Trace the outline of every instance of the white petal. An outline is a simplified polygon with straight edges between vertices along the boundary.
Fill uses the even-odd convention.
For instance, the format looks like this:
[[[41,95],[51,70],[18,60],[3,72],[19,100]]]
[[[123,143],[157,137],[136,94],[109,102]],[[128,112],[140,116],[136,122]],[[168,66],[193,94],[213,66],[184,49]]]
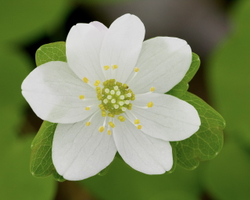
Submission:
[[[31,72],[22,83],[22,93],[25,98],[38,117],[44,120],[56,123],[74,123],[83,120],[89,116],[98,109],[98,100],[80,100],[78,96],[83,95],[87,98],[96,98],[96,94],[95,90],[86,84],[77,77],[68,66],[67,63],[58,61],[53,61],[44,64],[38,67]],[[85,110],[85,107],[94,105],[89,111]]]
[[[100,50],[103,39],[107,29],[104,25],[98,22],[94,22],[89,24],[78,24],[72,27],[67,37],[66,42],[66,49],[67,61],[70,67],[76,74],[80,79],[87,77],[92,84],[97,80],[104,81],[104,76],[102,71],[100,67]]]
[[[192,54],[190,46],[184,40],[176,38],[166,37],[156,37],[158,38],[149,39],[143,43],[142,50],[137,63],[136,67],[138,67],[139,71],[136,76],[129,84],[134,93],[141,93],[148,92],[150,87],[155,87],[155,91],[159,93],[165,93],[171,89],[182,80],[189,68],[191,63],[192,58]]]
[[[117,64],[118,68],[112,71],[111,77],[108,75],[107,79],[114,78],[120,82],[124,83],[133,69],[137,61],[141,48],[145,33],[145,29],[143,24],[138,17],[133,15],[127,14],[120,17],[113,22],[107,32],[105,38],[104,38],[100,56],[101,60],[101,65],[102,67],[107,65],[111,67],[112,66]]]
[[[132,111],[139,120],[142,126],[141,130],[152,137],[161,139],[167,141],[176,141],[183,140],[189,137],[195,133],[199,128],[201,122],[198,114],[195,108],[191,105],[186,102],[175,97],[170,95],[152,93],[152,94],[141,95],[136,97],[134,104],[141,106],[147,106],[148,102],[152,101],[154,105],[150,108],[139,108],[133,105]]]
[[[89,23],[94,26],[101,31],[103,31],[104,35],[107,30],[107,27],[103,24],[97,21],[92,21],[94,22]]]
[[[106,131],[102,132],[98,132],[98,128],[102,125],[104,118],[100,116],[100,113],[97,113],[91,121],[91,126],[84,126],[87,120],[73,124],[58,124],[55,133],[53,141],[52,150],[52,157],[53,163],[58,173],[68,180],[81,180],[93,176],[109,165],[112,161],[117,151],[115,146],[113,136],[108,135]]]
[[[114,139],[119,153],[125,162],[133,168],[141,172],[148,174],[162,174],[167,171],[169,171],[172,167],[173,163],[172,150],[171,146],[169,142],[153,138],[145,134],[140,130],[138,129],[131,123],[127,120],[124,122],[116,122],[116,126],[114,129]]]

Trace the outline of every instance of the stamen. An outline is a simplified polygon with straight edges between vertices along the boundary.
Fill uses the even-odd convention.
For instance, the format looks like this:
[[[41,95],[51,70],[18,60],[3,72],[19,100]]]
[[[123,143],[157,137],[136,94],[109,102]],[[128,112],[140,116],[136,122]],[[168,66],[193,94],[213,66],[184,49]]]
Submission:
[[[122,122],[126,121],[124,120],[126,119],[122,116],[119,116],[118,119]]]
[[[127,109],[130,110],[132,109],[132,105],[133,104],[129,103]]]
[[[106,113],[103,109],[101,113],[102,115],[102,117],[106,117]]]
[[[126,113],[127,117],[131,123],[134,123],[135,125],[139,125],[140,124],[140,120],[137,118],[133,112],[128,110]],[[133,121],[134,118],[134,122]]]
[[[125,82],[123,85],[124,88],[128,89],[129,88],[127,84]]]
[[[85,110],[90,110],[90,107],[85,107]]]
[[[115,124],[114,123],[110,121],[108,124],[113,128],[115,127]]]
[[[107,64],[105,67],[104,65],[104,70],[108,70],[110,68]]]
[[[94,86],[98,86],[100,84],[100,80],[96,80],[94,84]]]
[[[97,97],[100,101],[102,98],[101,90],[100,87],[96,87]]]
[[[135,67],[134,71],[137,72],[139,71],[139,68],[137,67]]]
[[[104,106],[102,105],[104,104],[100,104],[99,107],[102,111],[105,110]]]
[[[83,80],[86,84],[87,83],[90,81],[85,77],[84,76]]]
[[[100,131],[98,132],[103,132],[105,128],[106,127],[102,126],[101,127],[100,126],[98,130]]]
[[[87,123],[86,121],[86,126],[88,126],[92,123],[89,121]]]
[[[134,124],[140,124],[140,123],[139,119],[135,119],[134,122]]]
[[[133,76],[127,79],[129,80],[126,80],[126,83],[129,85],[131,81],[135,78],[138,73],[136,72],[139,72],[139,68],[137,67],[135,67],[134,70],[135,73],[133,73]]]
[[[106,117],[105,116],[103,124],[98,130],[101,132],[103,132],[105,128],[106,125],[106,121],[107,117]]]
[[[114,116],[114,114],[110,113],[108,113],[108,116],[113,118]]]
[[[100,110],[98,110],[93,114],[92,115],[89,120],[90,121],[86,122],[86,126],[89,126],[91,123],[91,121],[96,114],[100,112]]]
[[[118,68],[118,66],[117,65],[113,65],[112,68],[114,70]]]
[[[136,94],[137,97],[140,97],[151,93],[155,91],[155,87],[151,87],[149,90],[149,92],[144,93],[140,94]],[[131,97],[131,99],[132,99],[132,98]]]
[[[79,98],[80,99],[82,100],[86,97],[84,95],[80,95]]]
[[[152,101],[148,103],[147,106],[148,107],[150,108],[153,107],[153,102]]]
[[[125,113],[125,115],[130,122],[135,124],[137,128],[137,129],[141,129],[142,127],[143,126],[139,124],[140,122],[138,118],[136,118],[136,117],[133,113],[132,111],[129,111]],[[133,123],[133,117],[135,119]]]
[[[108,135],[111,135],[113,133],[109,130],[107,131]]]

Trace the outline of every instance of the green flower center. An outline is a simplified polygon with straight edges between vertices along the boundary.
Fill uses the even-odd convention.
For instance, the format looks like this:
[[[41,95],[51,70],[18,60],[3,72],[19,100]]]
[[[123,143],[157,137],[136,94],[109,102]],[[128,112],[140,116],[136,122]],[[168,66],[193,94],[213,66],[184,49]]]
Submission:
[[[115,115],[119,115],[127,110],[131,110],[132,106],[131,101],[135,100],[135,96],[131,89],[125,84],[118,82],[117,83],[115,79],[111,79],[104,82],[103,83],[103,88],[101,89],[100,87],[96,87],[97,97],[101,102],[99,106],[102,111],[102,115],[103,117],[107,116],[114,117]]]

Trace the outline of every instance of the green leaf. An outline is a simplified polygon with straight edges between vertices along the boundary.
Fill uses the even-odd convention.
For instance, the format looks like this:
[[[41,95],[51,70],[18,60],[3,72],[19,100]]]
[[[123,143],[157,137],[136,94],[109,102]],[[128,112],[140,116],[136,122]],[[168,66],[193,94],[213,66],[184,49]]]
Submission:
[[[201,124],[200,128],[194,135],[187,139],[182,141],[177,142],[176,149],[177,150],[178,164],[187,169],[193,169],[198,166],[200,161],[211,159],[215,157],[219,152],[222,148],[223,144],[223,134],[222,130],[223,130],[225,126],[225,122],[221,115],[217,112],[205,102],[198,97],[188,92],[182,96],[182,100],[186,101],[195,107],[199,114],[201,120]]]
[[[57,124],[52,123],[50,122],[44,121],[41,127],[33,141],[31,147],[32,149],[30,166],[30,170],[33,176],[38,177],[46,177],[54,173],[55,169],[52,162],[52,155],[51,153],[53,137]]]
[[[35,58],[36,60],[36,65],[39,66],[45,63],[52,61],[60,61],[67,62],[66,57],[66,51],[65,42],[54,42],[56,43],[52,43],[46,44],[40,47],[36,52]]]
[[[188,89],[189,88],[189,84],[188,84],[190,81],[194,76],[198,70],[200,65],[200,60],[198,55],[194,53],[192,53],[192,60],[191,65],[189,69],[184,77],[180,83],[179,83],[173,88],[169,91],[166,93],[180,98]]]
[[[56,170],[54,170],[53,175],[53,176],[56,181],[61,182],[65,181],[66,180],[62,177],[64,176],[59,175]]]

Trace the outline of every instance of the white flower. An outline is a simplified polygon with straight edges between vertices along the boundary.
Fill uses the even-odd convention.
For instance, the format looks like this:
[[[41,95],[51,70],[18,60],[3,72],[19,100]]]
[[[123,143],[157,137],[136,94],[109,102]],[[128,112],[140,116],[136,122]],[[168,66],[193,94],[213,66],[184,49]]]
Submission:
[[[145,31],[143,23],[134,15],[127,14],[120,17],[113,22],[109,29],[99,22],[93,22],[89,24],[78,24],[72,27],[67,37],[66,48],[67,63],[58,61],[48,62],[38,67],[29,74],[22,84],[22,93],[36,114],[42,119],[58,124],[54,135],[52,149],[52,157],[53,163],[58,173],[68,180],[81,180],[95,175],[111,163],[117,151],[126,163],[136,170],[148,174],[161,174],[171,169],[173,164],[172,150],[169,141],[179,141],[188,138],[198,130],[200,125],[200,119],[196,110],[189,104],[173,96],[164,94],[180,82],[190,67],[192,54],[190,47],[184,40],[168,37],[157,37],[143,42]]]

